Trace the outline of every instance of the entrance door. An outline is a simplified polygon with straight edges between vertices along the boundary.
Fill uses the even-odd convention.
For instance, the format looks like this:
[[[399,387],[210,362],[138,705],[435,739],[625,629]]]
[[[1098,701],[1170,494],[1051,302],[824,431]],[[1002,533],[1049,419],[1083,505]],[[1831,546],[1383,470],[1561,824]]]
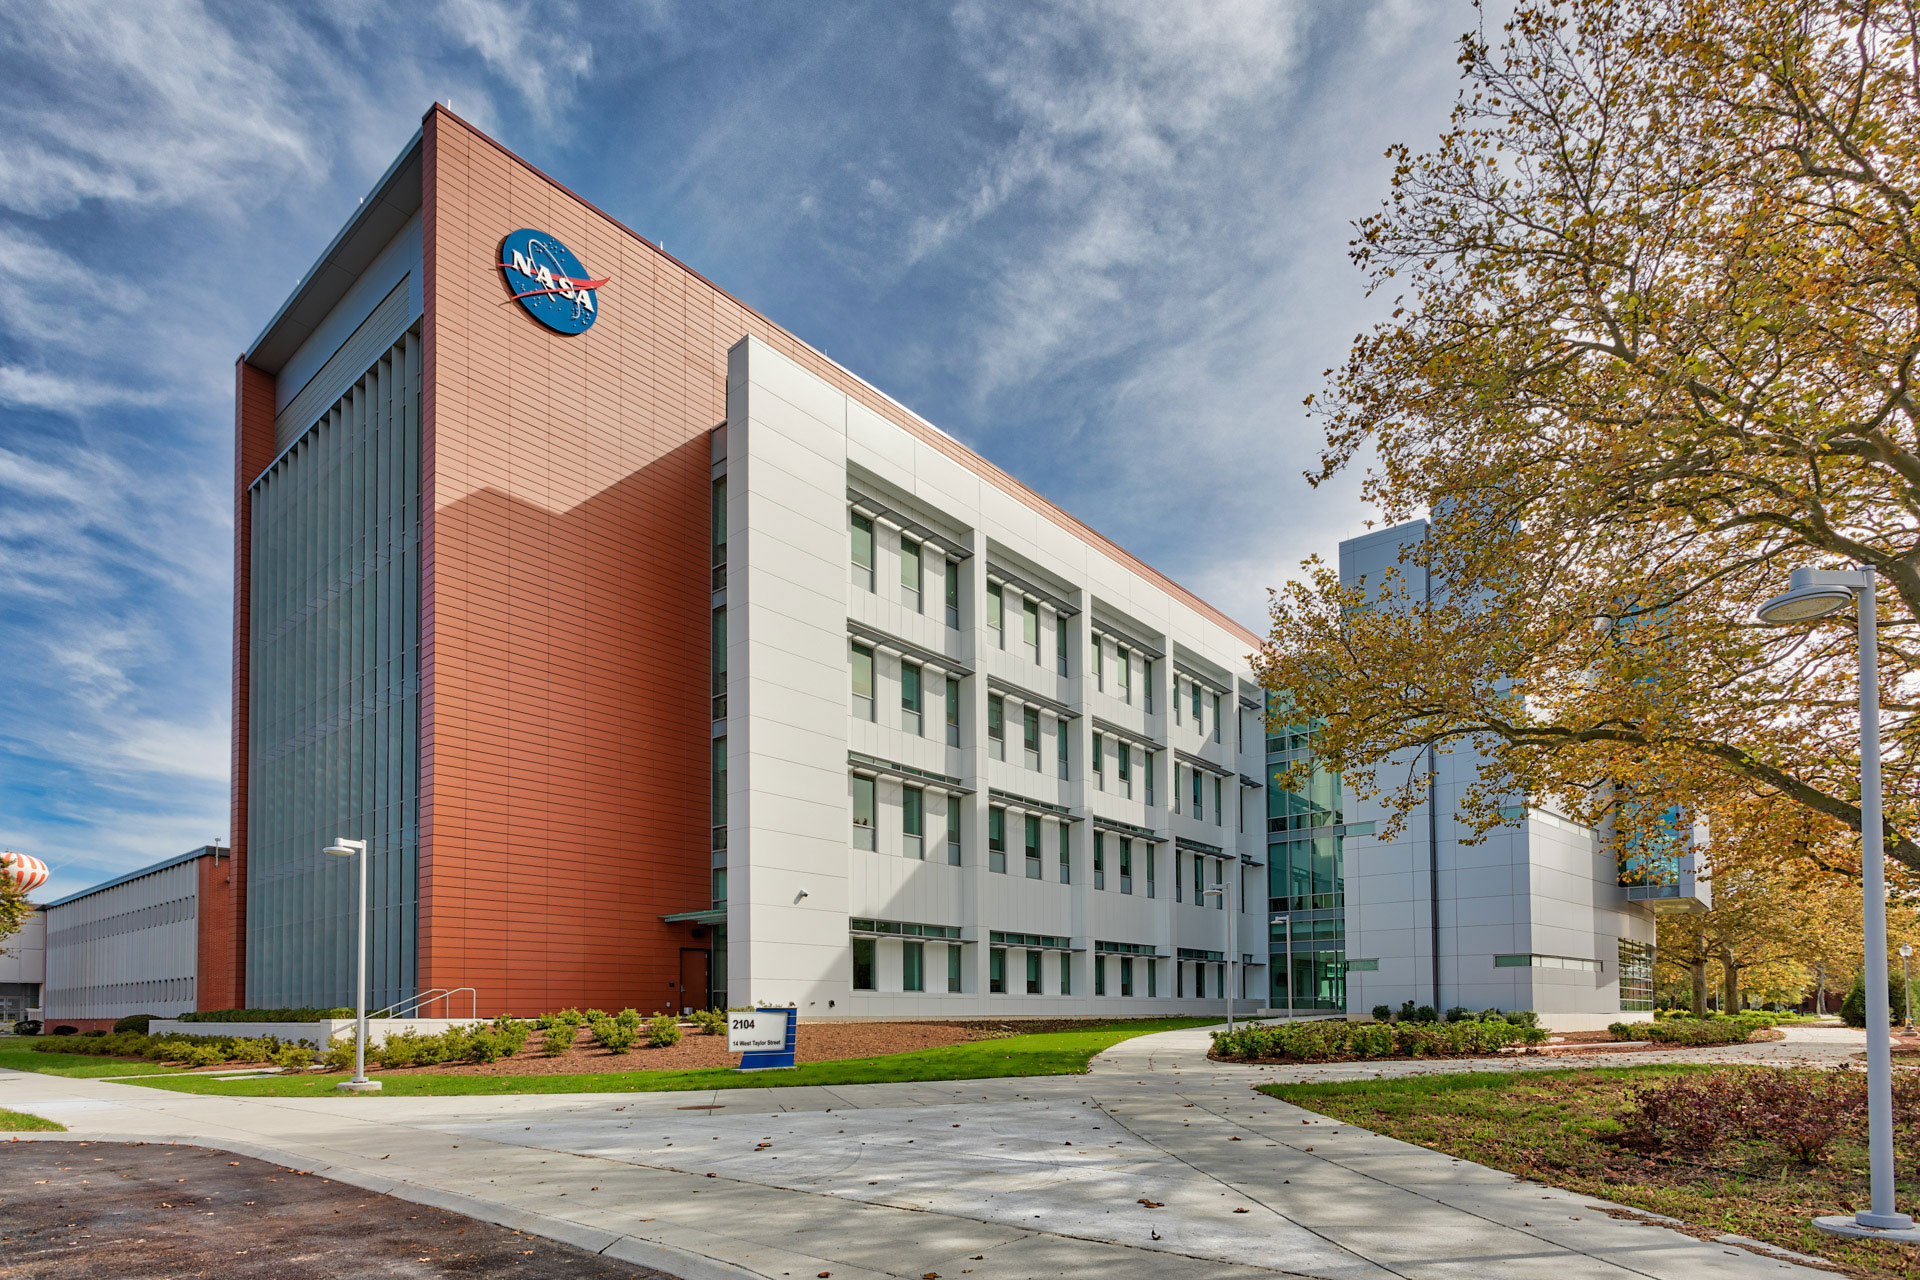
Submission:
[[[711,1007],[713,1003],[710,987],[710,952],[705,949],[682,948],[680,952],[680,989],[684,1012],[689,1012],[693,1009]]]

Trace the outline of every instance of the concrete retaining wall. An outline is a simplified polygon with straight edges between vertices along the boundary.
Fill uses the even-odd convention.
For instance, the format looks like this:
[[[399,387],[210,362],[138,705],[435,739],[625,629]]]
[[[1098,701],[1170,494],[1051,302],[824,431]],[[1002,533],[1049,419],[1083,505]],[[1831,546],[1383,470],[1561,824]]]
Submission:
[[[155,1019],[149,1025],[149,1035],[259,1037],[272,1035],[283,1041],[306,1041],[319,1046],[337,1037],[350,1037],[356,1020],[350,1018],[300,1022],[192,1022],[170,1019]],[[437,1034],[453,1027],[465,1027],[485,1024],[487,1019],[405,1019],[370,1019],[368,1039],[370,1045],[382,1044],[388,1035],[398,1032]]]

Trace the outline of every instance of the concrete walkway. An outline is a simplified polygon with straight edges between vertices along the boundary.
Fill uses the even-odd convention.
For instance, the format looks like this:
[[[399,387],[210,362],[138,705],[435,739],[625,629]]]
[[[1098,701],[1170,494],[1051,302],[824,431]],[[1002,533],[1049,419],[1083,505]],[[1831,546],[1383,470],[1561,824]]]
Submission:
[[[1458,1063],[1384,1063],[1266,1069],[1209,1063],[1203,1030],[1136,1037],[1095,1060],[1089,1076],[695,1093],[406,1098],[244,1099],[199,1097],[100,1081],[0,1072],[0,1104],[59,1120],[80,1138],[187,1141],[233,1150],[569,1242],[686,1277],[977,1277],[981,1280],[1070,1277],[1236,1280],[1277,1274],[1360,1280],[1397,1276],[1438,1280],[1810,1277],[1820,1272],[1609,1214],[1595,1202],[1328,1120],[1251,1092],[1263,1080],[1361,1077],[1443,1070],[1702,1061],[1697,1052]],[[1714,1053],[1726,1061],[1837,1061],[1856,1050],[1844,1038],[1797,1028],[1791,1040]]]

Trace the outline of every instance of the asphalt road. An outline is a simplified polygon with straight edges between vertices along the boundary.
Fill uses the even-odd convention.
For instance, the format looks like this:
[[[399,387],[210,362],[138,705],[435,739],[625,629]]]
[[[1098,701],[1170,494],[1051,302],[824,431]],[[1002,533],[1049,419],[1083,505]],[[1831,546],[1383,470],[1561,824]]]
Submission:
[[[195,1147],[92,1142],[38,1141],[0,1143],[0,1278],[20,1280],[328,1280],[440,1280],[444,1277],[510,1277],[514,1280],[675,1280],[664,1272],[615,1261],[572,1247],[240,1156]]]

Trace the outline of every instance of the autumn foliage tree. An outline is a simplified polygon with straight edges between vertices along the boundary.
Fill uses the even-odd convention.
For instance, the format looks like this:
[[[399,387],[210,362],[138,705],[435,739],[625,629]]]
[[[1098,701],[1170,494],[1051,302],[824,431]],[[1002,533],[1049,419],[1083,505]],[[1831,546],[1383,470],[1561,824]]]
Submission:
[[[1920,341],[1920,0],[1522,0],[1510,23],[1463,39],[1463,86],[1450,128],[1430,151],[1396,150],[1390,198],[1359,225],[1352,255],[1393,313],[1356,342],[1314,407],[1327,433],[1314,483],[1364,466],[1366,495],[1391,522],[1431,515],[1431,534],[1385,579],[1352,587],[1321,561],[1275,596],[1262,678],[1316,728],[1319,754],[1353,786],[1407,806],[1423,798],[1424,781],[1383,767],[1430,748],[1478,750],[1480,784],[1467,799],[1468,818],[1490,827],[1513,795],[1552,796],[1575,816],[1629,836],[1659,805],[1618,806],[1621,796],[1667,797],[1698,807],[1732,791],[1791,806],[1827,835],[1860,826],[1852,612],[1803,628],[1762,628],[1754,611],[1799,566],[1870,565],[1879,573],[1889,854],[1920,872],[1915,621],[1920,605],[1920,430],[1912,384]]]

